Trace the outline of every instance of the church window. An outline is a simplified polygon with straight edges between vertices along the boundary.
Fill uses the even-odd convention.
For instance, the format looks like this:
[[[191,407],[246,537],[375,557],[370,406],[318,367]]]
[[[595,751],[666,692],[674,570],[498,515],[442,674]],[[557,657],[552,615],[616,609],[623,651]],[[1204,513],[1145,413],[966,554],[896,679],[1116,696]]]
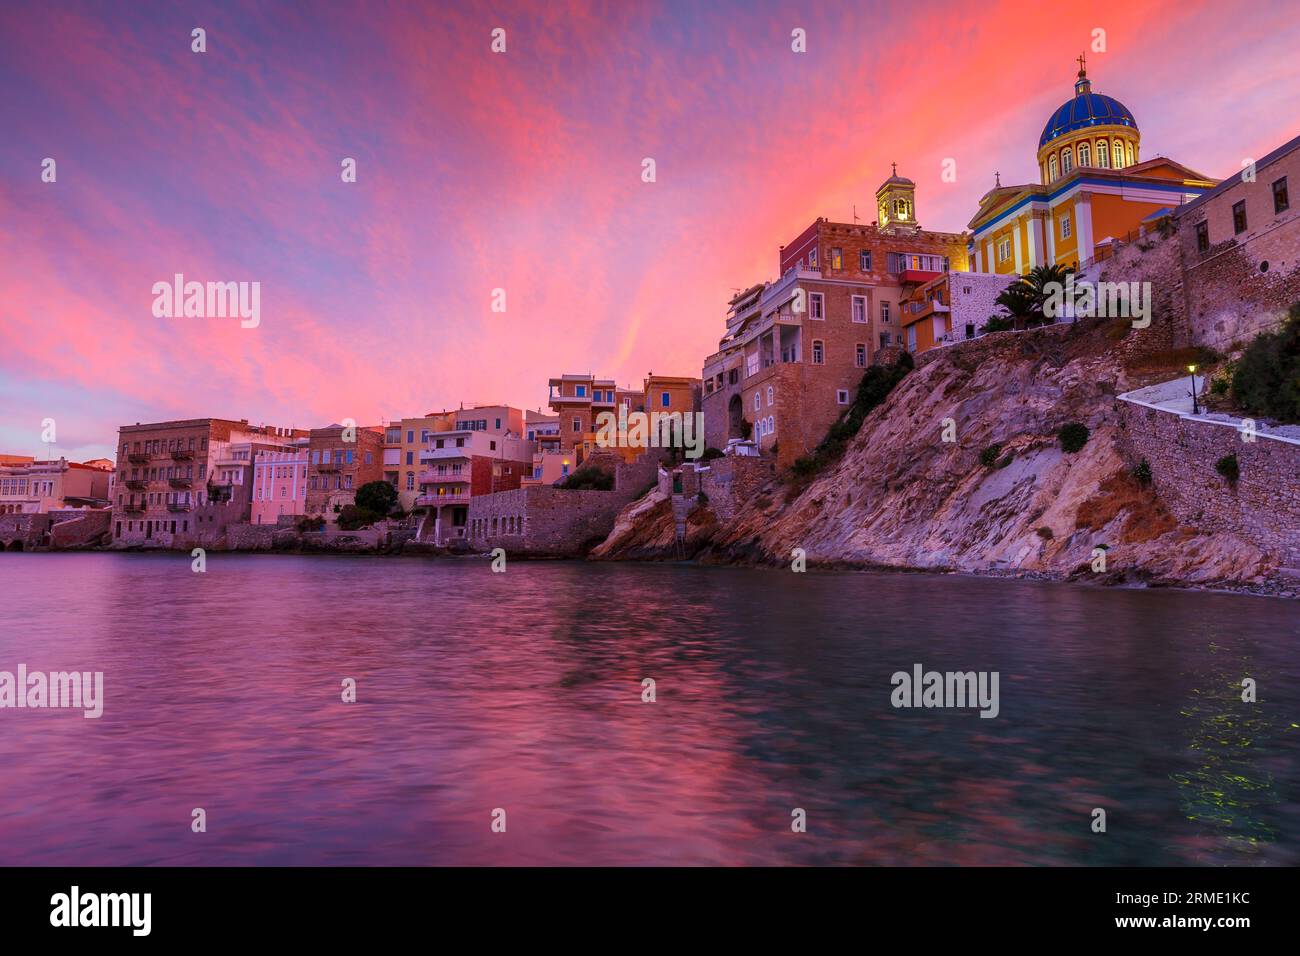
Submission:
[[[1073,154],[1071,148],[1067,148],[1062,151],[1061,158],[1061,167],[1062,175],[1068,175],[1071,171],[1073,167]]]
[[[1124,166],[1123,144],[1119,139],[1115,139],[1113,145],[1113,157],[1114,167],[1118,169]]]
[[[1131,143],[1126,145],[1126,165],[1130,166],[1134,164],[1133,148]]]
[[[1083,143],[1078,146],[1079,167],[1086,167],[1091,165],[1091,154],[1089,144]]]
[[[1054,155],[1049,158],[1049,182],[1058,179],[1058,164],[1057,157]]]
[[[1098,165],[1101,168],[1110,168],[1109,155],[1109,151],[1105,140],[1098,140],[1096,146]]]

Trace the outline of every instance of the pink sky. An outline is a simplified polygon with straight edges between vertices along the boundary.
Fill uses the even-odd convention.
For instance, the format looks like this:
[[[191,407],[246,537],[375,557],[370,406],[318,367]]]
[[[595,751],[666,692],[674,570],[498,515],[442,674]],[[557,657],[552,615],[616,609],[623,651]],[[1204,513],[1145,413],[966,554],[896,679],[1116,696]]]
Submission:
[[[818,217],[873,220],[874,192],[894,161],[915,182],[922,226],[961,232],[999,170],[1004,183],[1034,179],[1037,138],[1049,113],[1071,95],[1076,55],[1087,50],[1093,87],[1127,104],[1142,130],[1144,156],[1165,155],[1220,178],[1300,132],[1298,16],[1292,3],[1099,3],[1048,8],[1033,2],[936,3],[823,5],[789,3],[440,5],[341,5],[47,3],[0,10],[0,451],[85,457],[111,453],[118,424],[212,415],[310,427],[350,417],[364,424],[470,402],[544,406],[549,375],[591,371],[637,386],[647,372],[696,375],[722,332],[725,303],[734,289],[775,276],[778,248]],[[242,330],[237,319],[153,318],[151,286],[178,273],[200,281],[260,281],[262,325]],[[208,53],[190,53],[190,29],[208,30]],[[340,181],[342,158],[358,159],[358,183]],[[507,53],[489,51],[491,29],[507,29]],[[807,30],[808,53],[790,51],[792,28]],[[41,444],[42,419],[56,419],[58,442]],[[58,182],[40,182],[43,158],[57,160]],[[656,159],[657,182],[641,182],[642,158]],[[492,289],[506,289],[507,312],[491,311]],[[957,182],[939,180],[947,157],[957,161]],[[1093,29],[1106,30],[1106,52],[1092,52]]]

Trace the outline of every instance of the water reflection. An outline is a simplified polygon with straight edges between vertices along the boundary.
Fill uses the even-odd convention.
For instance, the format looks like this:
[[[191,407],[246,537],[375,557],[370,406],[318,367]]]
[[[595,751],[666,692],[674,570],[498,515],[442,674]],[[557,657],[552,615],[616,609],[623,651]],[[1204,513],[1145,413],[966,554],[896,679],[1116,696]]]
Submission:
[[[0,582],[11,610],[0,638],[0,667],[103,669],[107,707],[98,722],[61,712],[0,711],[0,863],[937,864],[1295,864],[1296,860],[1296,605],[1227,595],[1124,591],[928,575],[822,574],[716,568],[519,563],[496,575],[483,562],[215,555],[200,576],[184,555],[0,555]],[[896,710],[889,706],[890,674],[917,664],[942,670],[999,670],[1002,714],[985,721],[974,710]],[[205,807],[210,832],[190,835],[190,810]],[[1240,678],[1259,681],[1259,703],[1240,702]],[[1108,833],[1090,832],[1091,809],[1107,807]],[[490,812],[507,809],[507,835],[490,833]],[[790,832],[792,808],[807,810],[808,833]],[[342,678],[357,680],[357,704],[340,702]],[[642,679],[656,680],[656,703],[641,702]]]

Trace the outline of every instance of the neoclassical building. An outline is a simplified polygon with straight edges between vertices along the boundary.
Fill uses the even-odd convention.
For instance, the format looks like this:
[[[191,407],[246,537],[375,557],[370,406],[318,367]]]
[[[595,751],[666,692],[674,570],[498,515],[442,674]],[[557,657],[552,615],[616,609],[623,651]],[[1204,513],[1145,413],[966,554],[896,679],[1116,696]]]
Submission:
[[[1092,91],[1082,56],[1072,98],[1050,115],[1041,134],[1037,154],[1040,183],[1004,186],[999,182],[981,198],[979,211],[970,222],[969,260],[974,271],[1019,275],[1038,265],[1055,264],[1079,267],[1106,253],[1109,240],[1129,237],[1160,210],[1191,201],[1218,182],[1164,156],[1142,160],[1140,131],[1132,112],[1115,98]]]

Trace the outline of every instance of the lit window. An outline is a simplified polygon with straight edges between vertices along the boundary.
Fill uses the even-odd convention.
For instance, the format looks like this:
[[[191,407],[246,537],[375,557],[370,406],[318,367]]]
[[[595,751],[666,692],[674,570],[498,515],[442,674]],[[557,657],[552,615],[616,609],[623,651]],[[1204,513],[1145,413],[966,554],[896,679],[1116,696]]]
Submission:
[[[1123,144],[1120,139],[1115,139],[1113,143],[1113,166],[1117,169],[1121,168],[1125,165],[1124,160]]]
[[[1071,171],[1073,167],[1073,151],[1069,148],[1065,148],[1061,154],[1061,169],[1062,175],[1068,175]]]
[[[1072,234],[1072,226],[1070,216],[1064,216],[1061,220],[1061,234],[1062,238],[1069,238]]]
[[[833,270],[842,270],[842,249],[833,247],[830,251],[830,268]]]
[[[1096,152],[1099,168],[1110,168],[1109,153],[1107,148],[1107,144],[1105,140],[1098,140],[1096,144]]]

